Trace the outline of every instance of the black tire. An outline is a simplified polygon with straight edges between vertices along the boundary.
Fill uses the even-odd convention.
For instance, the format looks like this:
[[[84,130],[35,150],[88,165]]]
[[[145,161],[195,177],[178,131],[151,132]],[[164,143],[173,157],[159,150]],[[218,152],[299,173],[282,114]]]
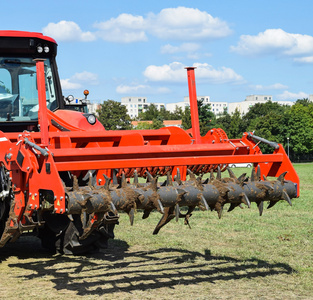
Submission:
[[[98,229],[93,231],[86,239],[80,239],[83,233],[83,228],[80,216],[76,215],[73,215],[73,222],[67,216],[59,215],[50,215],[46,219],[46,223],[44,228],[40,230],[38,235],[42,242],[43,247],[57,253],[71,255],[78,255],[97,252],[107,248],[109,238],[114,238],[114,224],[103,224]]]

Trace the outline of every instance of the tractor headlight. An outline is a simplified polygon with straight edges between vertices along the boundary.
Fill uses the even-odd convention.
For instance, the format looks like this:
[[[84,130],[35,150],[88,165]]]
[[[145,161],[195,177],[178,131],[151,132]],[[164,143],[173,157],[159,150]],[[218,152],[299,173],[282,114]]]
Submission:
[[[84,114],[84,115],[86,118],[89,124],[94,125],[96,123],[96,119],[95,115],[91,114]]]
[[[38,45],[37,46],[37,51],[38,53],[42,53],[43,52],[43,48],[40,44]]]

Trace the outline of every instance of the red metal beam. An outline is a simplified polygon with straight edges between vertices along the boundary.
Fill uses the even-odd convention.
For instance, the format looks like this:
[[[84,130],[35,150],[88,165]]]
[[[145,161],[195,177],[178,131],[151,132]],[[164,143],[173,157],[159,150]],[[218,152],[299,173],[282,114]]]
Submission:
[[[36,59],[36,60],[37,82],[39,103],[39,108],[38,115],[40,128],[41,136],[41,143],[42,145],[47,147],[49,144],[48,120],[47,106],[46,101],[46,88],[45,81],[44,64],[44,60],[42,59]]]
[[[199,123],[198,107],[197,102],[196,86],[195,77],[194,71],[195,67],[186,67],[187,71],[188,83],[189,92],[190,110],[191,114],[192,132],[195,144],[199,144],[201,143],[201,139]]]

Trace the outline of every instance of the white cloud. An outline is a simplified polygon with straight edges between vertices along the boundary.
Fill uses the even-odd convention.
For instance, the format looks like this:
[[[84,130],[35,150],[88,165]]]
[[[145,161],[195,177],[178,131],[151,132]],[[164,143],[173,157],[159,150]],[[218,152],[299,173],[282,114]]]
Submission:
[[[97,74],[86,71],[84,71],[80,73],[75,73],[71,78],[72,80],[86,83],[94,85],[97,85],[98,83],[98,76]]]
[[[165,94],[170,92],[170,89],[163,87],[152,87],[148,85],[131,85],[133,86],[125,85],[120,85],[116,88],[116,92],[120,94]]]
[[[186,41],[205,40],[225,37],[231,34],[231,30],[226,22],[212,16],[205,11],[200,11],[199,9],[183,7],[167,8],[161,10],[158,14],[150,13],[145,16],[135,15],[123,13],[114,18],[100,22],[94,23],[95,32],[83,32],[77,23],[70,21],[61,21],[58,23],[50,23],[42,30],[45,34],[53,37],[59,41],[82,41],[86,42],[95,40],[96,38],[100,38],[106,41],[111,42],[127,43],[147,41],[149,35],[155,36],[161,39],[166,39]]]
[[[307,57],[295,58],[294,59],[295,62],[304,63],[313,63],[313,56],[305,56]]]
[[[88,42],[92,41],[96,39],[95,34],[88,31],[89,32],[83,32],[79,26],[75,22],[69,21],[64,21],[64,20],[57,23],[50,23],[45,27],[41,30],[45,35],[50,36],[54,38],[58,41],[77,41]]]
[[[200,45],[196,43],[182,43],[181,45],[177,46],[175,46],[168,44],[161,47],[161,53],[164,54],[173,54],[182,52],[186,52],[188,53],[197,51],[200,47]]]
[[[250,35],[242,35],[236,47],[232,45],[231,50],[243,55],[260,55],[271,54],[287,56],[301,56],[311,54],[313,54],[313,37],[308,35],[296,34],[288,33],[281,29],[269,29],[254,36]]]
[[[286,90],[281,94],[277,95],[277,98],[281,100],[295,100],[299,99],[308,98],[309,96],[308,94],[303,92],[293,93]]]
[[[251,86],[251,88],[255,88],[254,89],[259,91],[266,90],[280,90],[287,89],[288,87],[288,86],[278,83],[274,83],[276,84],[268,85],[269,86],[259,85]]]
[[[84,71],[80,73],[76,73],[71,77],[67,79],[61,79],[61,85],[63,90],[72,90],[79,89],[88,85],[97,85],[98,83],[98,75],[87,71]]]
[[[174,62],[168,65],[159,66],[151,65],[146,68],[144,72],[144,76],[150,81],[163,82],[186,82],[187,78],[187,72],[184,68],[186,67],[182,63],[178,62]],[[218,69],[214,69],[211,65],[204,63],[195,63],[193,66],[197,68],[196,71],[196,79],[206,82],[215,83],[215,84],[222,83],[243,83],[244,79],[233,70],[226,67],[222,67]]]
[[[145,31],[145,19],[141,16],[134,16],[130,14],[121,14],[116,18],[112,18],[107,21],[97,23],[93,26],[98,29],[97,35],[101,38],[106,41],[113,42],[117,42],[128,43],[133,42],[146,41],[147,37]]]
[[[198,9],[183,7],[178,7],[176,8],[166,8],[161,10],[159,14],[149,14],[147,19],[148,31],[159,38],[164,39],[186,40],[186,41],[206,39],[219,38],[227,36],[232,32],[226,22],[212,16],[205,11],[201,11]]]
[[[73,90],[82,88],[81,84],[73,82],[71,82],[71,79],[62,79],[60,80],[61,82],[62,90]]]

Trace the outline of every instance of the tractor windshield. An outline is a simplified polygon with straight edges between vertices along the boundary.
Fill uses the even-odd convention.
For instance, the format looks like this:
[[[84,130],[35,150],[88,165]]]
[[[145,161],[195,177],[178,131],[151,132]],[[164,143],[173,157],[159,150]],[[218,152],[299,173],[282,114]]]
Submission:
[[[38,110],[39,106],[38,101],[38,95],[36,73],[36,63],[32,58],[18,57],[0,57],[0,122],[7,121],[29,121],[38,119]],[[46,91],[47,107],[51,110],[55,109],[57,105],[56,96],[50,64],[50,60],[46,59],[44,63],[45,65]]]

